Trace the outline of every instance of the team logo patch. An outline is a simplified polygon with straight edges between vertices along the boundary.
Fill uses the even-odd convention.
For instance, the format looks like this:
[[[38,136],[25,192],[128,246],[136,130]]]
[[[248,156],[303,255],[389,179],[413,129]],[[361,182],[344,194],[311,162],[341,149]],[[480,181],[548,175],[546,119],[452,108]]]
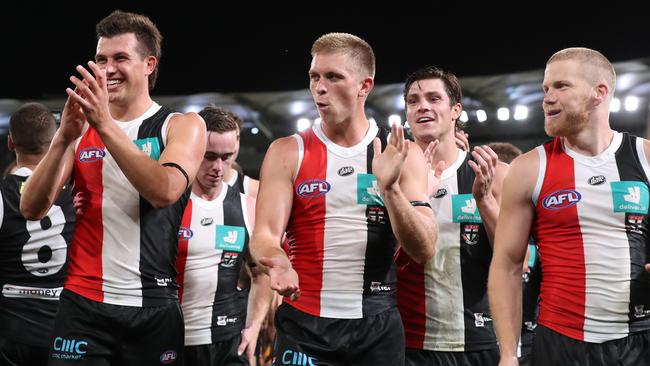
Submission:
[[[154,137],[145,138],[141,139],[133,140],[134,144],[144,153],[154,160],[158,160],[160,156],[160,145],[158,139]]]
[[[178,233],[179,239],[183,240],[187,240],[193,237],[193,231],[189,228],[184,227],[180,227]]]
[[[214,221],[213,218],[209,217],[206,217],[201,219],[200,224],[203,226],[207,226],[211,225]]]
[[[230,251],[241,252],[243,251],[245,242],[245,228],[237,226],[221,225],[216,226],[215,248],[218,249]]]
[[[315,179],[310,179],[302,182],[298,185],[296,189],[296,193],[300,196],[304,198],[312,198],[324,195],[331,189],[330,183],[325,180]]]
[[[366,207],[366,214],[367,222],[373,224],[380,224],[384,225],[388,223],[387,219],[387,215],[386,208],[382,206],[376,206],[370,205]]]
[[[457,195],[452,195],[452,218],[454,223],[483,223],[475,200],[471,194],[459,194]]]
[[[542,203],[544,208],[551,210],[555,210],[562,209],[572,206],[578,203],[581,199],[581,194],[574,190],[567,189],[554,192],[544,198]]]
[[[385,206],[383,200],[381,196],[376,177],[372,174],[359,173],[357,176],[357,204],[368,205]]]
[[[445,188],[441,188],[437,190],[433,196],[435,199],[444,197],[447,193],[447,190]]]
[[[231,268],[235,265],[239,255],[237,252],[232,252],[224,251],[222,254],[221,263],[220,261],[220,266],[224,268]]]
[[[638,181],[623,181],[619,182],[610,182],[614,208],[614,212],[623,212],[641,214],[647,214],[648,212],[649,194],[647,185],[645,183]]]
[[[626,213],[626,222],[625,220],[626,231],[629,233],[643,234],[644,223],[643,222],[646,215]]]
[[[600,185],[606,182],[606,179],[604,175],[599,175],[597,176],[593,176],[588,179],[588,184],[591,185],[595,186],[596,185]]]
[[[106,154],[105,150],[95,147],[90,147],[83,149],[79,152],[78,156],[78,160],[83,163],[90,163],[98,161],[104,158]]]
[[[163,353],[160,357],[160,362],[163,364],[169,364],[173,362],[177,359],[177,355],[176,351],[170,350],[168,350]]]
[[[478,243],[479,239],[479,225],[477,224],[465,224],[467,225],[463,225],[463,230],[462,237],[466,244],[469,245],[474,245]]]
[[[351,166],[347,166],[340,168],[337,173],[340,176],[348,176],[354,173],[354,168]]]

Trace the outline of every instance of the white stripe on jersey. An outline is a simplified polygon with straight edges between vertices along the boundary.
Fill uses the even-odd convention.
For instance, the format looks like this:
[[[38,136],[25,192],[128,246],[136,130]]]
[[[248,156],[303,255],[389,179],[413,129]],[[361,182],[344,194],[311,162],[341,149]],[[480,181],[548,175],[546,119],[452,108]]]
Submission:
[[[140,251],[140,228],[139,193],[128,180],[107,148],[103,159],[102,172],[103,181],[102,210],[103,233],[102,258],[102,270],[103,274],[102,289],[104,293],[104,302],[118,305],[137,306],[142,306],[142,285],[139,267]],[[135,120],[126,122],[114,121],[131,140],[136,140],[139,128],[143,121],[158,112],[160,106],[154,102],[147,112]]]
[[[644,139],[637,136],[636,141],[636,147],[640,162],[646,177],[646,179],[650,180],[650,167],[648,164],[647,158],[645,153],[644,144]]]
[[[464,352],[465,338],[464,330],[463,293],[460,259],[460,224],[452,222],[452,195],[458,194],[458,186],[457,171],[462,164],[466,157],[467,152],[458,150],[458,156],[455,162],[442,172],[439,189],[446,189],[446,195],[440,198],[429,198],[433,211],[438,221],[439,232],[436,244],[436,252],[433,258],[425,263],[424,269],[425,277],[426,311],[426,324],[423,344],[423,348],[427,350]]]
[[[222,207],[228,188],[223,182],[221,192],[218,197],[211,201],[207,201],[192,193],[190,198],[192,202],[192,214],[190,226],[194,235],[188,240],[187,255],[184,275],[182,307],[185,321],[185,346],[212,344],[211,332],[213,309],[214,295],[217,290],[219,265],[223,250],[215,248],[216,236],[215,225],[223,224],[224,216]],[[207,217],[213,218],[213,224],[207,225],[202,225],[201,220]]]
[[[349,180],[338,175],[338,169],[342,166],[352,166],[356,173],[367,173],[367,146],[377,134],[378,130],[377,126],[372,124],[364,139],[354,146],[345,148],[335,144],[324,135],[320,124],[313,127],[316,135],[327,147],[327,166],[326,179],[332,187],[326,196],[325,220],[323,243],[323,273],[321,293],[321,316],[336,318],[361,318],[363,314],[362,309],[364,272],[368,230],[350,230],[350,228],[358,227],[360,218],[366,218],[366,205],[349,205],[348,202],[357,202],[357,188],[350,189]]]
[[[628,333],[628,319],[630,291],[630,258],[628,237],[624,227],[619,224],[625,221],[625,212],[613,212],[614,205],[609,182],[618,182],[620,178],[614,154],[621,144],[622,134],[616,133],[612,142],[606,150],[597,156],[589,157],[578,154],[565,146],[565,152],[574,159],[575,189],[583,196],[577,206],[578,218],[583,240],[585,260],[585,286],[588,290],[585,295],[585,305],[584,342],[599,342],[625,337]],[[606,184],[594,185],[588,184],[590,177],[602,175],[606,178]],[[612,278],[612,273],[617,273],[616,277]],[[620,230],[611,230],[617,226]]]
[[[539,158],[539,162],[538,175],[535,187],[533,192],[532,199],[533,205],[536,206],[543,185],[544,179],[546,172],[546,166],[547,162],[546,151],[543,145],[536,148]]]

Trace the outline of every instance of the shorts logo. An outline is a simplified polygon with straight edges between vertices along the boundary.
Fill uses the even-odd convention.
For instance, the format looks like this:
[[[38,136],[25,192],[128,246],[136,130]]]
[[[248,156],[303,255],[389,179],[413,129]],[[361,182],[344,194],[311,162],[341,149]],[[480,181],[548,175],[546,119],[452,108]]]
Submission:
[[[51,355],[52,358],[71,360],[77,360],[83,358],[87,351],[88,342],[84,340],[64,338],[60,337],[55,337],[53,344],[53,351]]]
[[[324,195],[331,189],[331,185],[326,180],[314,179],[306,180],[299,184],[296,189],[296,193],[300,196],[304,198],[312,198]]]
[[[178,233],[179,239],[183,240],[187,240],[191,238],[192,238],[193,234],[192,230],[189,228],[184,227],[180,227]]]
[[[543,207],[550,210],[554,210],[563,209],[574,205],[578,203],[581,199],[581,194],[574,190],[570,190],[559,190],[545,197],[543,201]]]
[[[281,360],[283,366],[284,365],[309,366],[313,366],[317,365],[318,360],[314,357],[306,354],[302,352],[295,351],[288,349],[283,352]]]
[[[168,350],[163,353],[160,357],[160,362],[163,364],[169,364],[173,362],[177,359],[177,355],[176,351],[170,350]]]
[[[437,190],[433,196],[433,198],[440,198],[444,197],[447,193],[447,190],[445,188],[441,188]]]
[[[640,214],[648,214],[649,194],[648,187],[645,183],[638,181],[622,181],[620,182],[610,182],[614,207],[613,206],[614,212],[622,212]]]
[[[372,281],[370,285],[370,292],[373,293],[389,292],[393,290],[392,286],[383,284],[379,282]]]
[[[348,176],[354,173],[354,168],[351,166],[347,166],[340,168],[337,173],[340,176]]]
[[[474,313],[475,321],[475,326],[478,327],[484,327],[486,322],[488,322],[492,321],[492,319],[482,313]]]
[[[83,163],[90,163],[98,161],[104,158],[106,154],[105,150],[95,147],[90,147],[83,149],[79,152],[78,156],[78,160]]]
[[[597,175],[599,176],[593,176],[588,179],[588,184],[591,185],[595,186],[596,185],[600,185],[606,182],[606,180],[605,176],[601,175]]]

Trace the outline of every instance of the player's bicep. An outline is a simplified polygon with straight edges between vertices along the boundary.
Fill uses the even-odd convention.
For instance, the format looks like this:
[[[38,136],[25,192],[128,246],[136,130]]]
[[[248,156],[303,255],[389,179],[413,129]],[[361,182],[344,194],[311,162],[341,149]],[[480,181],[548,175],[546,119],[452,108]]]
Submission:
[[[167,140],[167,144],[160,156],[159,161],[162,164],[169,162],[180,165],[185,171],[191,183],[196,175],[201,162],[205,153],[206,141],[206,129],[205,124],[202,119],[197,114],[191,113],[183,115],[175,115],[170,122]]]

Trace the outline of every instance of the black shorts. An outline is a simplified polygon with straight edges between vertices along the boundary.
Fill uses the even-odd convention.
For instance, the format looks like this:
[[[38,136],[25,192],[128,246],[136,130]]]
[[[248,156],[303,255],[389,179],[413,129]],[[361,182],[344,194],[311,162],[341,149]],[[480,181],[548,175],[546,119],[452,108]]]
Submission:
[[[49,351],[47,347],[41,347],[28,345],[5,338],[0,337],[0,366],[20,366],[24,365],[35,366],[44,366],[47,364]]]
[[[616,365],[625,366],[650,365],[650,330],[631,334],[623,338],[602,343],[594,343],[579,341],[556,332],[548,328],[538,324],[535,331],[532,354],[532,365],[544,366],[563,365],[578,365],[603,366]]]
[[[405,358],[406,358],[405,365],[410,366],[472,366],[476,365],[485,366],[496,366],[499,362],[499,351],[495,344],[495,348],[476,351],[458,352],[449,352],[409,349],[407,347]]]
[[[287,304],[283,304],[278,308],[275,321],[277,332],[274,353],[275,358],[274,365],[303,365],[307,366],[318,365],[353,365],[357,366],[368,365],[395,365],[399,366],[404,364],[404,332],[402,323],[397,307],[376,315],[358,319],[337,319],[318,317],[304,313]]]
[[[49,365],[162,365],[183,365],[184,325],[181,310],[178,302],[172,301],[165,305],[150,307],[137,307],[113,305],[90,300],[65,289],[60,296],[60,304],[54,327],[54,338],[51,343]]]
[[[245,355],[238,356],[237,351],[238,347],[241,342],[241,334],[229,340],[206,345],[188,346],[184,347],[184,361],[186,366],[236,366],[243,365],[248,366],[249,363]]]
[[[531,359],[532,347],[534,336],[534,332],[525,330],[522,329],[521,334],[519,348],[519,354],[518,356],[519,366],[531,366]]]

